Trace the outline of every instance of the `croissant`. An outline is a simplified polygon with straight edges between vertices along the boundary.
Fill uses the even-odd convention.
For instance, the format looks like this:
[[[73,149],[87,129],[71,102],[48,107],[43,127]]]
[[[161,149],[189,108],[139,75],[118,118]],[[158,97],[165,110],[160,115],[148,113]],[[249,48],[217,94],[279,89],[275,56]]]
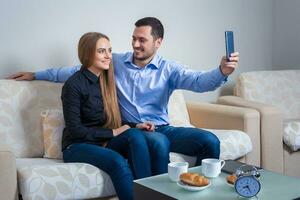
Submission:
[[[237,178],[235,174],[233,174],[228,176],[227,177],[227,182],[230,184],[234,184]]]
[[[209,180],[203,176],[198,175],[200,174],[194,173],[184,173],[180,175],[180,179],[183,183],[193,186],[199,186],[197,187],[205,186],[209,184]]]

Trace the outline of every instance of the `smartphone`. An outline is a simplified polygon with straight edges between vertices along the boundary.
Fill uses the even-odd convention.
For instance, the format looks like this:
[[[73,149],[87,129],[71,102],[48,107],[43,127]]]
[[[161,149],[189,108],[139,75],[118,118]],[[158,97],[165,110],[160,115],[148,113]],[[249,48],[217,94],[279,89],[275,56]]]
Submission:
[[[223,172],[231,174],[235,173],[236,169],[243,165],[251,166],[251,165],[243,163],[238,161],[232,160],[225,160],[225,164],[223,168],[222,169]],[[261,171],[263,168],[257,166],[253,166],[259,171]]]
[[[234,52],[234,39],[233,32],[231,31],[225,31],[225,38],[226,52],[226,56],[228,62],[229,60],[230,54]]]

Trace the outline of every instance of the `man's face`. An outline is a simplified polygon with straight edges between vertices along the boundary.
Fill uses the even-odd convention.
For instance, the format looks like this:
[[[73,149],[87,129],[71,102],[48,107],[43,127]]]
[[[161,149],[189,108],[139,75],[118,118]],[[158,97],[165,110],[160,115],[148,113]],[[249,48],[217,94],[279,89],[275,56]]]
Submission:
[[[160,47],[162,40],[163,39],[159,38],[155,40],[151,34],[151,26],[141,26],[135,28],[133,33],[132,40],[133,53],[134,59],[142,61],[146,60],[153,57],[159,47]]]

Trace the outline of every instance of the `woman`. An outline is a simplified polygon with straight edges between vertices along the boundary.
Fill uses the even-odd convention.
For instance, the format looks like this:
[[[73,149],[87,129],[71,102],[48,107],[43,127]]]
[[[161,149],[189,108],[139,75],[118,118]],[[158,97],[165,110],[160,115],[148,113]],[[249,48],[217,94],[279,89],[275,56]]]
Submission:
[[[133,199],[133,179],[146,177],[151,175],[150,158],[147,143],[144,134],[138,129],[133,129],[126,125],[121,125],[121,118],[117,99],[112,60],[111,46],[108,37],[100,33],[91,32],[83,35],[79,41],[78,50],[79,58],[82,64],[81,70],[72,75],[63,86],[62,93],[63,112],[66,126],[63,132],[62,147],[63,145],[63,158],[65,162],[83,162],[91,164],[106,172],[110,177],[113,183],[119,199]],[[142,128],[149,125],[149,123],[143,123],[136,126]],[[128,158],[129,166],[126,160]]]

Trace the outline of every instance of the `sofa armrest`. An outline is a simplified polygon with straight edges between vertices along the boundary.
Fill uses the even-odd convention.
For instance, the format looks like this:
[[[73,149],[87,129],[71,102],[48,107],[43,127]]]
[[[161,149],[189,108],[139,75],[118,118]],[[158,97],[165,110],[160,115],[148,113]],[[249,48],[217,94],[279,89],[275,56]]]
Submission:
[[[246,155],[245,159],[246,163],[255,165],[260,166],[260,151],[259,118],[259,114],[256,110],[245,108],[206,103],[188,102],[187,106],[191,122],[195,126],[200,128],[221,129],[230,129],[239,130],[243,131],[248,134],[251,140],[253,145],[253,151]]]
[[[5,199],[10,200],[18,199],[17,181],[17,177],[16,162],[14,154],[9,147],[5,144],[1,144],[0,147],[0,189],[1,199]]]
[[[276,107],[261,103],[246,100],[240,97],[232,96],[222,96],[216,101],[220,104],[251,108],[257,110],[260,114],[260,124],[261,124],[260,128],[261,136],[260,134],[261,140],[261,159],[262,167],[276,172],[283,173],[284,168],[283,153],[282,126],[283,128],[282,113]]]

